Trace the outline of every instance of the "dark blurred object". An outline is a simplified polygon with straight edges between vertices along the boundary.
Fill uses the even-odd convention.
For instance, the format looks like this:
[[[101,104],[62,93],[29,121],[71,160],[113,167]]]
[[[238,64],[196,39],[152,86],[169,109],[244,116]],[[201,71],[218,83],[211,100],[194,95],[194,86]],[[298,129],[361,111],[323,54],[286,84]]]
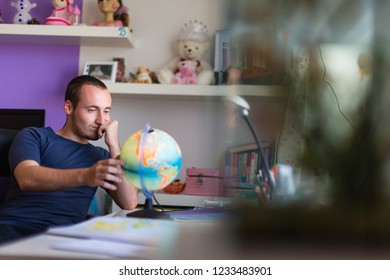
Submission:
[[[288,66],[287,39],[286,27],[284,23],[286,16],[284,9],[285,2],[264,0],[260,1],[256,0],[246,0],[242,1],[232,1],[231,4],[229,18],[231,21],[231,41],[229,53],[230,55],[230,65],[239,66],[241,71],[240,80],[241,84],[274,85],[281,85],[285,80]]]
[[[40,25],[41,24],[39,20],[36,18],[32,18],[32,19],[27,21],[27,24],[36,25]]]
[[[305,52],[305,63],[299,64],[294,61],[300,52],[294,52],[291,75],[289,102],[288,107],[296,106],[299,110],[292,110],[295,116],[292,128],[299,132],[304,143],[303,153],[298,155],[298,164],[303,167],[302,172],[315,179],[307,187],[317,193],[321,192],[322,197],[311,204],[298,202],[284,206],[255,207],[243,209],[237,232],[238,241],[252,247],[257,244],[260,251],[263,244],[276,244],[288,247],[294,244],[333,244],[342,245],[349,244],[374,248],[378,245],[390,245],[389,201],[390,135],[390,103],[388,71],[390,64],[388,48],[390,33],[388,26],[388,14],[390,10],[390,3],[375,1],[286,1],[286,8],[267,1],[258,1],[263,3],[269,2],[265,7],[259,4],[258,8],[264,13],[268,11],[280,12],[279,17],[286,15],[284,26],[288,34],[290,48]],[[360,112],[352,124],[348,122],[339,106],[338,97],[346,97],[347,92],[356,93],[357,86],[345,87],[344,92],[339,91],[328,82],[331,72],[326,72],[326,64],[320,61],[320,47],[329,44],[336,48],[349,45],[366,47],[372,56],[360,56],[358,62],[362,75],[371,75],[372,66],[372,82],[362,89],[367,93],[356,111]],[[257,17],[251,17],[253,10],[246,10],[248,22],[255,22]],[[292,151],[297,141],[293,138],[288,146]],[[336,65],[342,66],[335,56],[330,58]],[[284,13],[287,6],[291,8],[288,14]],[[343,86],[348,85],[348,81],[341,80]],[[360,70],[356,64],[356,74]]]

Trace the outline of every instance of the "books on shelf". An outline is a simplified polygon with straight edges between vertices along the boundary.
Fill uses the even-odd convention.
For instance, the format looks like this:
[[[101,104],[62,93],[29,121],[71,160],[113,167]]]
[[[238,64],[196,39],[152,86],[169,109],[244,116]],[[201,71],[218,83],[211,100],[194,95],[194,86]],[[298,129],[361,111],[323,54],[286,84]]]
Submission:
[[[284,38],[275,37],[270,35],[279,32],[275,26],[272,25],[263,27],[268,40],[259,40],[259,33],[249,26],[243,26],[239,28],[224,29],[216,31],[215,36],[215,46],[214,73],[216,78],[217,84],[225,84],[227,79],[227,71],[229,67],[235,67],[239,69],[240,77],[240,84],[249,85],[282,85],[286,78],[287,69],[289,56],[286,47],[286,42]]]
[[[230,30],[226,29],[222,30],[220,30],[216,32],[215,37],[215,51],[214,70],[215,72],[224,71],[230,66],[230,47],[231,41],[230,36]]]
[[[256,143],[249,143],[249,144],[234,146],[228,148],[225,157],[225,175],[228,180],[228,187],[245,188],[256,185],[255,176],[264,168],[259,150]],[[269,141],[263,141],[262,144],[264,150],[265,158],[270,167],[275,163],[275,150],[276,144],[274,139]]]
[[[257,199],[256,186],[260,185],[259,178],[258,176],[263,168],[262,158],[256,143],[251,143],[247,144],[234,146],[228,148],[225,155],[225,173],[226,179],[225,192],[226,196],[235,197],[245,199]],[[262,145],[265,155],[265,159],[268,163],[270,167],[275,164],[276,140],[270,140],[268,141],[262,141]]]

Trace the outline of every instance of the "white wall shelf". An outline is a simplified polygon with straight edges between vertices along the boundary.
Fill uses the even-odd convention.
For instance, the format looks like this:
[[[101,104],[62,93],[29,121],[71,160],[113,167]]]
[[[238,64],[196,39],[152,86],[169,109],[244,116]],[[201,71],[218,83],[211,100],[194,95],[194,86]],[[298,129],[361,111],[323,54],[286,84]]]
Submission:
[[[0,24],[0,44],[33,44],[56,45],[74,45],[89,46],[110,47],[133,48],[135,43],[133,35],[128,28],[108,27],[86,26],[62,26],[40,25],[14,24]]]
[[[226,85],[203,86],[193,85],[176,85],[154,84],[121,83],[108,83],[106,84],[112,94],[117,95],[124,95],[135,96],[139,95],[168,96],[176,96],[209,97],[222,97],[228,95],[237,95],[259,97],[269,97],[273,98],[278,97],[286,97],[287,93],[285,87],[281,86],[263,86],[241,85],[228,86]]]

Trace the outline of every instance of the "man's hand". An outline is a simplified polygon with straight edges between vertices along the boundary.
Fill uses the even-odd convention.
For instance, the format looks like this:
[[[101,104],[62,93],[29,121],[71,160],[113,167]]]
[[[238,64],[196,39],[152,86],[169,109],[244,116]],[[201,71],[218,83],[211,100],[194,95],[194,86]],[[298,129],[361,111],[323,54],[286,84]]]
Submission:
[[[100,126],[98,131],[99,137],[101,139],[104,135],[104,139],[110,153],[110,157],[113,158],[119,158],[120,152],[120,146],[118,136],[118,128],[119,124],[117,120],[113,120],[105,123]]]
[[[99,139],[103,137],[104,135],[105,139],[105,142],[107,145],[109,147],[118,143],[118,121],[116,120],[111,120],[103,124],[99,127],[98,132]]]
[[[113,191],[117,190],[117,185],[122,183],[124,172],[121,167],[123,165],[123,161],[116,159],[107,159],[105,160],[101,160],[96,163],[90,168],[89,168],[85,179],[88,185],[92,186],[97,185],[102,187],[108,190],[112,190]]]

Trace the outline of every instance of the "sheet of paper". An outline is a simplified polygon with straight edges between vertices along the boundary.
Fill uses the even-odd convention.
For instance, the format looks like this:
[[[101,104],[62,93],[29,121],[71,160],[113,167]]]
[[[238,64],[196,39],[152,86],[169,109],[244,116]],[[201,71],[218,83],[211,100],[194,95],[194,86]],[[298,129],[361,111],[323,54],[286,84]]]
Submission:
[[[54,243],[50,245],[52,249],[62,250],[76,252],[95,254],[100,254],[118,258],[127,258],[131,257],[138,258],[146,258],[153,255],[154,250],[155,249],[151,247],[138,245],[115,242],[103,240],[91,239],[77,239],[66,242],[58,243]]]
[[[178,223],[169,220],[149,219],[122,217],[104,217],[97,217],[75,225],[50,228],[46,233],[56,235],[104,240],[133,244],[149,246],[157,246],[175,239],[178,233]]]

